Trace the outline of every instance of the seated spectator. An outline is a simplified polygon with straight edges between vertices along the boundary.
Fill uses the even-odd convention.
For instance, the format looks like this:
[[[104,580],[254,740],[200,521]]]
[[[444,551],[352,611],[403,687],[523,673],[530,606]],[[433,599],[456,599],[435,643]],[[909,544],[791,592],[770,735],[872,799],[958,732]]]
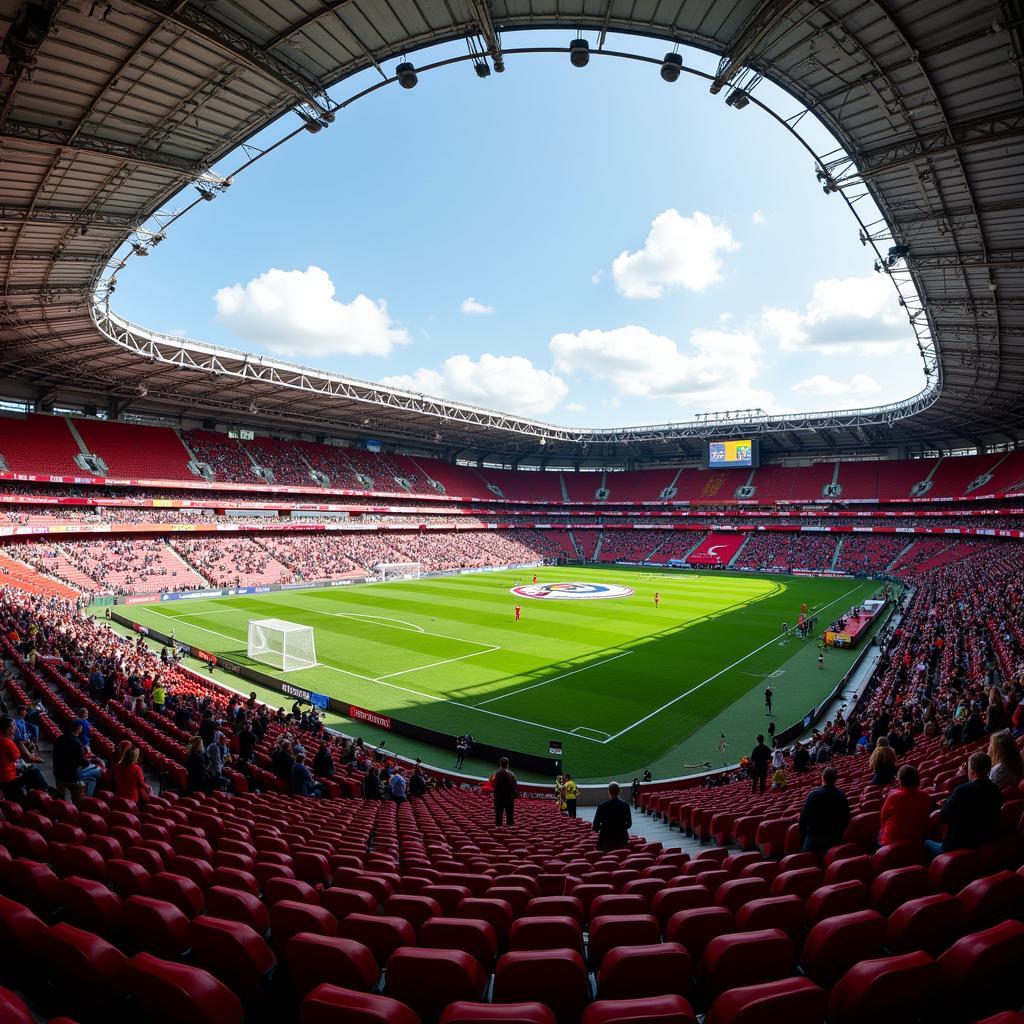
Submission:
[[[226,790],[230,786],[230,781],[224,773],[225,764],[231,759],[227,750],[225,734],[218,730],[214,735],[213,742],[206,748],[207,766],[207,788]]]
[[[810,762],[810,754],[806,745],[799,741],[796,742],[792,760],[792,767],[794,772],[799,774],[807,772]]]
[[[821,775],[822,785],[810,791],[803,806],[799,821],[799,829],[802,840],[802,850],[822,856],[831,848],[842,842],[842,838],[851,816],[849,804],[845,793],[835,785],[839,775],[834,768],[826,768]]]
[[[922,843],[925,838],[932,806],[931,797],[921,791],[919,773],[915,767],[906,765],[899,769],[898,778],[899,788],[888,795],[882,807],[879,843],[884,846],[899,842]]]
[[[993,734],[990,739],[988,754],[993,765],[989,777],[993,783],[1001,789],[1008,787],[1016,787],[1024,776],[1024,760],[1018,747],[1009,731],[1003,730]]]
[[[305,763],[305,754],[299,754],[291,768],[290,779],[291,793],[296,796],[321,797],[323,790],[322,786],[314,780],[312,773]]]
[[[291,748],[291,741],[283,737],[270,760],[270,769],[277,778],[290,783],[292,770],[295,760]]]
[[[22,704],[16,708],[15,719],[15,741],[27,747],[31,752],[35,753],[37,749],[39,740],[39,727],[30,721],[28,717],[28,708]]]
[[[965,848],[976,848],[989,841],[994,835],[999,823],[1002,798],[998,786],[990,780],[991,761],[987,753],[976,751],[967,761],[968,782],[957,787],[946,801],[941,810],[941,819],[948,826],[946,836],[941,843],[929,840],[924,845],[932,858],[940,853]]]
[[[377,769],[371,765],[366,771],[361,788],[361,794],[364,799],[380,799],[382,794],[380,778]]]
[[[410,797],[416,798],[424,796],[427,790],[427,781],[423,774],[419,764],[417,764],[409,781],[409,785],[408,789]]]
[[[312,766],[312,770],[314,775],[320,778],[331,778],[334,774],[334,762],[331,750],[327,743],[321,743],[313,759]]]
[[[889,745],[885,736],[880,736],[877,740],[876,746],[870,758],[869,766],[872,772],[871,785],[886,787],[895,779],[897,772],[897,760],[895,752]]]
[[[151,791],[143,776],[142,768],[139,763],[140,752],[138,747],[130,747],[112,767],[115,794],[119,797],[133,801],[140,806]]]

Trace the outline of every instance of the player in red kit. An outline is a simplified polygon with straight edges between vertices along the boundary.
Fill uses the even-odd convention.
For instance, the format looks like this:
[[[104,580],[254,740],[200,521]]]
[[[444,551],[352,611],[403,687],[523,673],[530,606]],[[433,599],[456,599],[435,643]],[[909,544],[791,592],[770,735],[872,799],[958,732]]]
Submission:
[[[536,574],[534,574],[532,580],[532,584],[536,585],[538,581],[538,578]]]
[[[655,591],[654,598],[654,602],[656,607],[660,606],[660,593]]]
[[[517,604],[514,609],[515,615],[515,620],[516,622],[520,621],[521,615],[521,606]]]

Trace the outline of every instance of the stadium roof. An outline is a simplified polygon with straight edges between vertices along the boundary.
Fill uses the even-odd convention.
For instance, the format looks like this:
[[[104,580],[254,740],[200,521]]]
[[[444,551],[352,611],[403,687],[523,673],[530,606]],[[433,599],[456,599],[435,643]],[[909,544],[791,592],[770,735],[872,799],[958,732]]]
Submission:
[[[179,0],[0,0],[0,391],[44,409],[56,404],[108,404],[108,414],[147,413],[397,442],[515,459],[675,459],[695,457],[705,436],[758,434],[766,457],[1004,444],[1024,438],[1024,65],[1021,10],[1016,0],[886,0],[694,0],[666,5],[650,0]],[[360,71],[377,67],[383,84],[394,72],[384,63],[446,40],[470,38],[476,61],[514,59],[513,29],[563,28],[568,40],[580,30],[641,34],[707,49],[722,56],[710,90],[742,108],[762,75],[788,90],[830,129],[843,149],[816,156],[819,186],[845,196],[856,216],[876,203],[882,222],[861,215],[862,234],[903,294],[929,376],[926,389],[911,400],[881,409],[780,417],[733,415],[650,427],[569,430],[137,329],[110,312],[110,282],[132,248],[148,250],[183,206],[201,204],[230,185],[217,162],[290,110],[301,130],[329,129],[335,105],[327,90]],[[250,145],[242,163],[262,155]]]

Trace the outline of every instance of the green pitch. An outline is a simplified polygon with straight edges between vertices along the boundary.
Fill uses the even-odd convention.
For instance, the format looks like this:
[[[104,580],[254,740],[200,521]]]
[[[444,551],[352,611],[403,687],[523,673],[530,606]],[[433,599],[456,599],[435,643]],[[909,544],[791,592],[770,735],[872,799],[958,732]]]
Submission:
[[[828,651],[824,670],[818,670],[816,642],[781,635],[782,622],[794,626],[803,603],[819,612],[819,631],[836,615],[875,593],[879,585],[866,581],[714,573],[648,572],[615,568],[548,567],[538,571],[540,583],[587,582],[634,588],[633,596],[600,600],[519,599],[509,591],[518,581],[529,585],[533,571],[489,573],[333,589],[294,591],[249,597],[171,602],[131,609],[137,621],[244,664],[250,619],[277,618],[313,626],[318,666],[281,675],[290,682],[378,712],[454,734],[470,731],[479,740],[546,755],[549,739],[563,742],[565,767],[581,779],[629,778],[649,767],[659,777],[683,774],[699,765],[735,763],[767,726],[762,691],[772,685],[778,729],[794,724],[833,687],[855,657],[854,652]],[[514,604],[522,605],[522,621],[514,621]],[[451,753],[437,754],[436,763],[446,765]],[[661,607],[654,607],[654,591],[661,591]],[[722,732],[729,746],[719,750]]]

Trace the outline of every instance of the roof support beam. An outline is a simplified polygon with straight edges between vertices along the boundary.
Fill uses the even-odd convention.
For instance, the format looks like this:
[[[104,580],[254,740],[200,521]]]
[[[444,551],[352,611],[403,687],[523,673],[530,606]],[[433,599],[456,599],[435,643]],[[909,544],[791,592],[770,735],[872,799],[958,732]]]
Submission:
[[[928,159],[958,153],[964,148],[1000,144],[1024,137],[1024,109],[1017,108],[1002,114],[958,125],[931,134],[908,138],[879,149],[860,152],[823,164],[829,180],[827,187],[831,191],[868,180],[890,171]]]
[[[710,88],[712,94],[718,94],[737,73],[767,36],[802,0],[763,0],[747,19],[719,62],[715,78]]]
[[[0,143],[9,140],[87,154],[95,154],[184,177],[197,177],[207,169],[199,163],[143,147],[80,134],[76,135],[72,142],[72,132],[65,129],[29,124],[8,119],[0,130]]]
[[[329,0],[320,7],[287,27],[287,28],[266,42],[266,49],[271,50],[292,37],[315,23],[325,16],[349,4],[353,0]]]
[[[265,48],[203,12],[200,8],[174,0],[128,0],[132,5],[149,11],[199,36],[240,63],[269,78],[302,101],[308,103],[321,114],[329,113],[332,103],[320,83],[286,61],[272,54]]]
[[[52,224],[72,226],[79,225],[87,227],[126,229],[135,226],[139,221],[139,217],[113,214],[91,213],[86,210],[54,207],[34,207],[2,205],[0,209],[0,223],[20,223],[24,222]]]

